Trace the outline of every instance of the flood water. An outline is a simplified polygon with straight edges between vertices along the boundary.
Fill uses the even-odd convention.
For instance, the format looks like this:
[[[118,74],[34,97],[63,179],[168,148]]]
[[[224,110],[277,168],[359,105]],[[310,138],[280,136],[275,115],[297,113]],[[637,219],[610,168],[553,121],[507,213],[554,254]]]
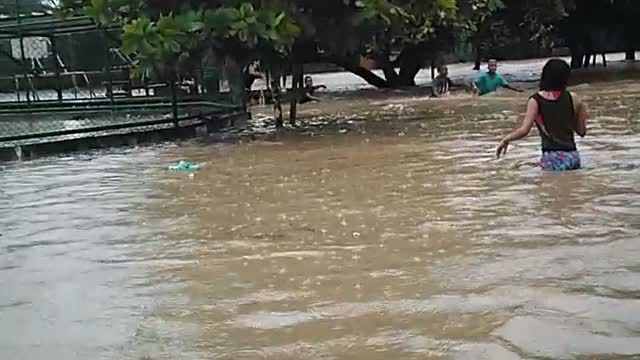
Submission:
[[[565,174],[544,173],[537,169],[538,135],[512,146],[506,159],[494,160],[496,142],[519,122],[526,96],[505,93],[480,99],[462,97],[440,100],[405,98],[347,99],[304,107],[305,127],[253,141],[114,150],[6,164],[0,174],[0,359],[127,359],[615,359],[640,357],[640,85],[628,82],[578,86],[592,112],[589,137],[579,141],[586,168]],[[193,178],[165,170],[181,157],[205,164]]]

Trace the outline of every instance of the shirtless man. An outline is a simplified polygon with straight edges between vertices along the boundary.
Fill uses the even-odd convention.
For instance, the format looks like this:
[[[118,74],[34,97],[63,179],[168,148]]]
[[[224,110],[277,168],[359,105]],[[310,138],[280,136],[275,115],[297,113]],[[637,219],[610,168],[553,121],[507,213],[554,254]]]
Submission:
[[[313,101],[322,101],[318,97],[314,96],[314,92],[319,89],[326,89],[326,85],[314,85],[313,80],[311,76],[306,76],[304,80],[303,96],[300,100],[300,104],[302,104]]]

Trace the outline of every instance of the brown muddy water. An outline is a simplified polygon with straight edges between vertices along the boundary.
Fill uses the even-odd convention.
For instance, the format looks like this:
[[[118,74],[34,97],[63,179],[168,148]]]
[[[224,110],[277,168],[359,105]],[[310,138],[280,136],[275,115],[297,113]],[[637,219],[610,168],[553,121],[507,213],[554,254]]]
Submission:
[[[366,99],[341,99],[304,107],[305,127],[255,141],[206,145],[196,144],[110,151],[7,164],[0,173],[0,359],[490,359],[615,359],[640,357],[640,85],[628,82],[578,86],[591,107],[590,135],[579,142],[586,168],[558,175],[537,170],[538,142],[536,134],[513,146],[505,160],[494,160],[494,149],[500,137],[518,123],[527,96],[505,93],[481,99],[460,97],[442,100],[382,96]],[[181,157],[205,164],[193,178],[165,170]]]

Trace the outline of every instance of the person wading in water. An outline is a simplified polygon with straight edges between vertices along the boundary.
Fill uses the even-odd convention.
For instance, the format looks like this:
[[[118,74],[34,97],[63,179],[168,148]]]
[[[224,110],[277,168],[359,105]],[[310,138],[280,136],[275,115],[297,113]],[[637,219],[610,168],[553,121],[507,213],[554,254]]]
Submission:
[[[326,89],[326,85],[314,85],[313,80],[311,76],[306,76],[304,79],[303,95],[299,102],[301,104],[307,103],[313,101],[317,102],[322,101],[318,97],[314,96],[315,91],[319,89]]]
[[[445,64],[438,67],[438,76],[435,77],[432,82],[432,97],[440,97],[449,95],[450,91],[453,86],[453,82],[451,80],[448,76],[448,68]]]
[[[508,83],[497,71],[498,65],[496,60],[492,59],[488,61],[488,71],[482,74],[471,83],[472,92],[480,96],[494,92],[501,87],[518,92],[523,92],[523,90],[510,85]]]
[[[583,137],[587,134],[587,108],[580,98],[567,90],[572,68],[562,59],[552,59],[547,62],[543,69],[540,82],[540,90],[530,97],[527,106],[527,111],[521,126],[502,139],[496,151],[497,158],[505,155],[510,142],[526,137],[535,123],[538,129],[541,139],[542,154],[540,164],[543,170],[555,171],[575,170],[581,168],[581,159],[575,143],[574,132]]]

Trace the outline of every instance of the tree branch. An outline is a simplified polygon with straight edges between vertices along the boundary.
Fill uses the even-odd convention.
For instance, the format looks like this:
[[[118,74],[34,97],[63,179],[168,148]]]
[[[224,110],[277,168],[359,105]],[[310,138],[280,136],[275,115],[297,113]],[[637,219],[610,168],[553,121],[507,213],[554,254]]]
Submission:
[[[390,88],[395,87],[390,82],[377,75],[371,71],[361,66],[356,62],[349,58],[333,56],[319,56],[314,60],[321,62],[331,63],[340,67],[347,71],[352,73],[362,78],[369,84],[379,88]]]
[[[369,84],[379,88],[389,88],[394,87],[388,81],[380,77],[371,71],[359,65],[354,64],[349,62],[339,61],[334,62],[334,64],[340,66],[345,70],[354,74],[362,78]]]

